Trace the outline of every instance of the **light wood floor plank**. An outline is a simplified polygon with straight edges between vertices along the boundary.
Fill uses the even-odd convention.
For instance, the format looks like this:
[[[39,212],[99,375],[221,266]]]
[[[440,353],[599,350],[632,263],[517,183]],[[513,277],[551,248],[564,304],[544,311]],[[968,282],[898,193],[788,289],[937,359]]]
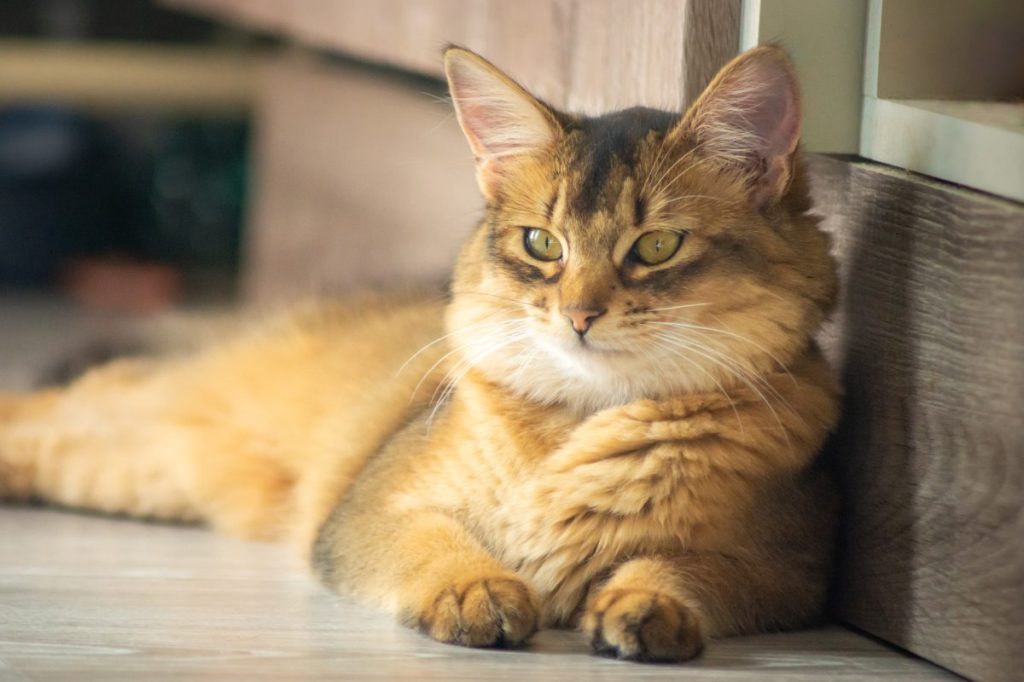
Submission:
[[[686,666],[646,666],[593,657],[581,637],[573,632],[543,631],[526,650],[517,651],[473,650],[438,644],[393,623],[389,617],[333,596],[309,578],[299,560],[280,547],[221,538],[203,529],[148,524],[48,510],[0,507],[0,680],[267,680],[366,679],[395,680],[655,680],[664,679],[819,680],[834,677],[852,680],[889,676],[905,680],[953,679],[948,674],[839,627],[714,642],[702,659]]]

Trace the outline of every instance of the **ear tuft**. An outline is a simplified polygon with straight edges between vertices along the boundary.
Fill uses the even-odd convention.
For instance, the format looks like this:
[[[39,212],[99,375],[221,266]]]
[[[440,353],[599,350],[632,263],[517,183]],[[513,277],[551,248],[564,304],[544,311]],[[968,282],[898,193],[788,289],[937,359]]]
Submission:
[[[477,161],[478,179],[485,196],[492,197],[500,177],[501,161],[507,157],[537,153],[549,148],[556,141],[560,127],[554,115],[547,106],[532,96],[512,79],[477,54],[463,48],[449,47],[444,54],[444,67],[457,117]]]
[[[720,160],[723,165],[739,170],[749,178],[752,202],[759,206],[778,200],[786,193],[793,173],[794,158],[800,135],[801,116],[797,81],[791,61],[783,49],[776,46],[763,46],[744,52],[724,67],[686,114],[681,125],[686,134],[695,139],[707,157]]]

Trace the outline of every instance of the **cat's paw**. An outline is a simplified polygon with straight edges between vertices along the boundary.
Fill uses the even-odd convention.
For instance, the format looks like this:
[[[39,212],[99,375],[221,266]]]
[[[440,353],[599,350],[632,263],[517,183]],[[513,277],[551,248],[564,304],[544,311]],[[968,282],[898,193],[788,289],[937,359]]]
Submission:
[[[438,641],[474,647],[501,646],[520,646],[538,630],[539,614],[538,601],[528,586],[518,578],[500,575],[492,577],[478,577],[461,581],[455,581],[440,590],[430,604],[419,617],[419,629]]]
[[[699,620],[694,612],[672,597],[654,591],[634,589],[605,589],[589,604],[581,623],[581,628],[588,637],[595,652],[624,659],[642,661],[681,661],[690,659],[699,654],[703,646],[703,638]]]

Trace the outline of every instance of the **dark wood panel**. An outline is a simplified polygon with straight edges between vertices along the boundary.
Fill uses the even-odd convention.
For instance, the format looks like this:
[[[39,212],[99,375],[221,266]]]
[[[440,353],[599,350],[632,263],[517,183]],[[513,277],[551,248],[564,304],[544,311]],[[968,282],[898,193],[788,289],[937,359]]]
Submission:
[[[815,194],[842,265],[844,288],[841,308],[824,336],[846,388],[845,418],[832,450],[844,487],[845,514],[841,569],[836,582],[834,609],[839,618],[963,674],[982,680],[1019,680],[1024,670],[1024,263],[1024,207],[873,164],[816,157],[812,160]]]

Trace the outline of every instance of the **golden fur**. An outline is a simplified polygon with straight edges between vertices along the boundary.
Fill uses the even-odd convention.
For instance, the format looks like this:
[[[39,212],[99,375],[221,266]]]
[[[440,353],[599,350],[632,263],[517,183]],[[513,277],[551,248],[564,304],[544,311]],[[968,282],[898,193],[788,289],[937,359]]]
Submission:
[[[836,506],[827,480],[813,463],[837,416],[837,388],[812,338],[836,296],[834,265],[813,217],[796,149],[800,116],[791,66],[778,48],[760,48],[736,58],[683,118],[642,110],[587,120],[552,110],[474,54],[453,47],[445,56],[456,109],[475,155],[488,214],[461,252],[448,303],[414,296],[371,298],[304,307],[263,329],[183,358],[122,361],[95,370],[65,390],[0,398],[0,495],[165,519],[202,520],[229,534],[295,543],[328,586],[380,605],[438,640],[469,645],[522,644],[538,627],[580,625],[598,651],[633,659],[680,660],[697,655],[707,637],[798,626],[815,618],[824,604]],[[685,235],[679,252],[660,265],[637,263],[630,245],[651,230],[673,230]],[[546,229],[565,249],[559,261],[539,262],[523,249],[523,227]],[[582,314],[591,321],[585,337],[566,321]]]

